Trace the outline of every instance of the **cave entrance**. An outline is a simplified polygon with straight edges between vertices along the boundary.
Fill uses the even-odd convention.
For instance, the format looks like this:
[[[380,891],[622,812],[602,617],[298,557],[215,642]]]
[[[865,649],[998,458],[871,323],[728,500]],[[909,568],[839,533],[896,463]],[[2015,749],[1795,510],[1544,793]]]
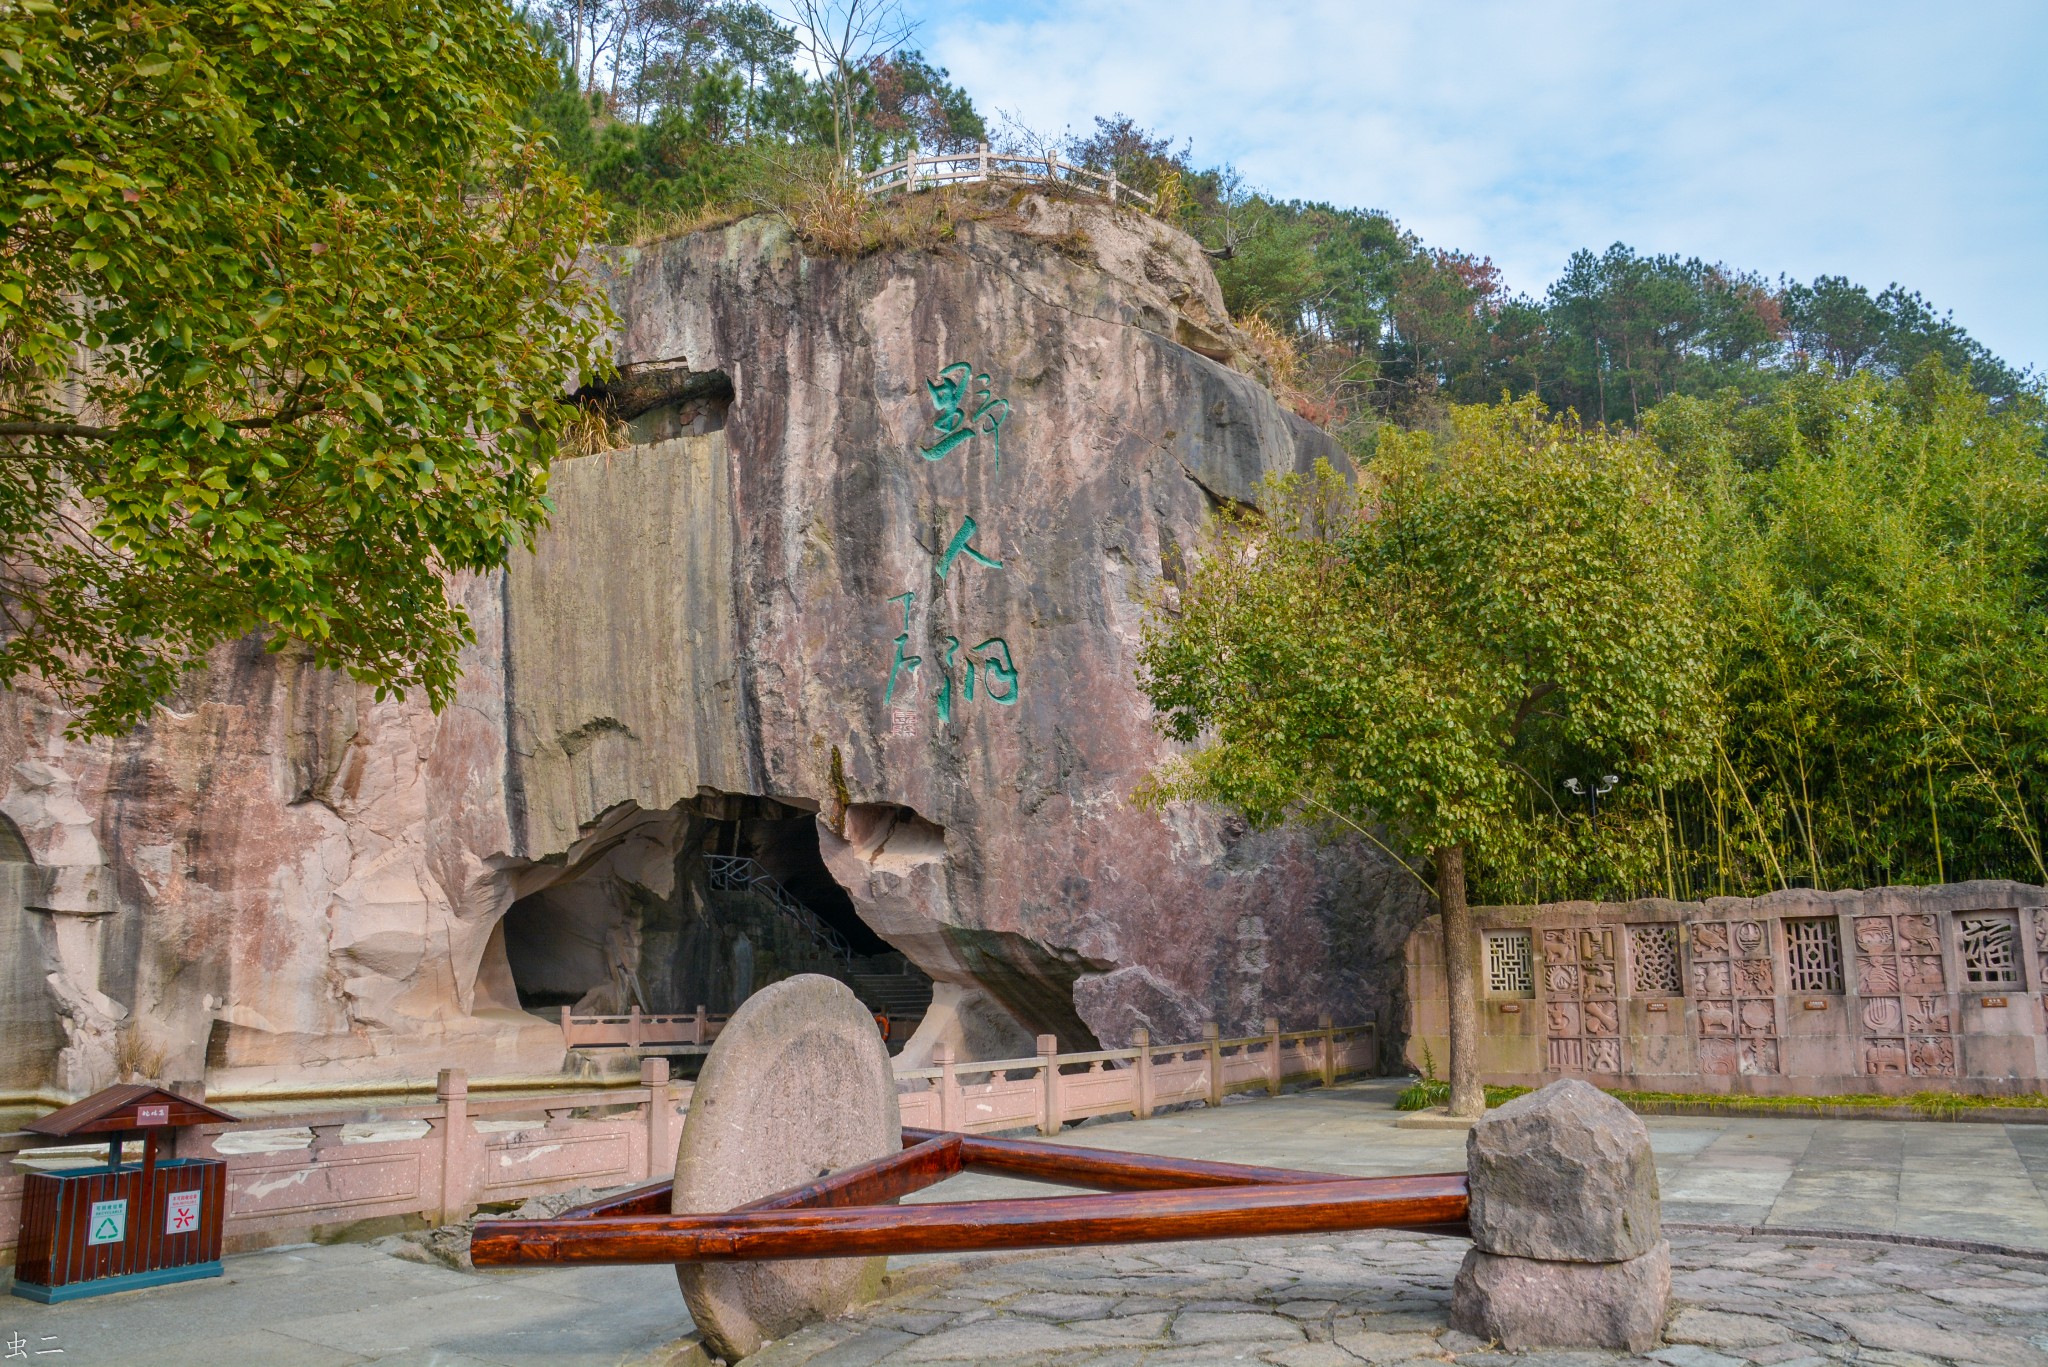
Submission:
[[[564,1006],[581,1015],[692,1013],[728,1014],[756,990],[796,973],[815,972],[845,981],[876,1014],[888,1018],[891,1043],[898,1048],[920,1021],[931,1000],[931,982],[870,929],[824,864],[815,814],[762,798],[710,794],[663,813],[631,811],[611,819],[609,830],[591,838],[573,862],[540,873],[548,883],[515,901],[501,923],[505,961],[521,1008],[556,1019]]]

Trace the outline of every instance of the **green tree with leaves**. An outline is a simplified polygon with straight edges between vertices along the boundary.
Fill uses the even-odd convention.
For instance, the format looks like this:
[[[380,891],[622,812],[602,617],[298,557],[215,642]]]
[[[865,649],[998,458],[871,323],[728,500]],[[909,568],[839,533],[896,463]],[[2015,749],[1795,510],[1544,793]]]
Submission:
[[[1221,801],[1263,825],[1300,815],[1383,835],[1388,847],[1431,852],[1449,976],[1452,1112],[1474,1116],[1484,1106],[1476,1064],[1475,938],[1467,906],[1467,862],[1476,854],[1499,866],[1532,859],[1569,826],[1535,773],[1590,762],[1636,786],[1670,783],[1700,771],[1711,748],[1713,712],[1693,574],[1699,534],[1689,501],[1648,442],[1552,419],[1535,400],[1453,410],[1447,440],[1423,432],[1383,434],[1377,457],[1354,485],[1327,467],[1270,485],[1263,512],[1225,514],[1178,595],[1148,618],[1139,671],[1165,735],[1195,747],[1153,777],[1146,798]]]
[[[544,520],[546,472],[567,410],[557,398],[599,364],[606,306],[574,258],[603,222],[598,209],[513,118],[548,70],[531,31],[497,0],[221,0],[179,6],[142,0],[21,0],[0,10],[0,685],[38,681],[91,733],[123,732],[215,645],[261,630],[275,649],[293,641],[387,695],[418,686],[436,706],[450,699],[470,625],[448,591],[449,575],[500,565]]]

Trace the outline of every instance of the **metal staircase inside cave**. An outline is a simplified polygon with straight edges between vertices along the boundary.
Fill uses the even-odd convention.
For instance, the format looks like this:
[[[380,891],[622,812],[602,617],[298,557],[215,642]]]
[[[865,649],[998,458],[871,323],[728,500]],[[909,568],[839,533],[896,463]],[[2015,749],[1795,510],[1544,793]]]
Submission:
[[[919,1020],[932,1002],[932,982],[912,967],[902,955],[893,953],[871,956],[857,954],[845,936],[790,892],[755,859],[746,856],[712,854],[706,856],[711,891],[753,895],[804,933],[815,956],[804,968],[844,981],[873,1012],[897,1019]]]

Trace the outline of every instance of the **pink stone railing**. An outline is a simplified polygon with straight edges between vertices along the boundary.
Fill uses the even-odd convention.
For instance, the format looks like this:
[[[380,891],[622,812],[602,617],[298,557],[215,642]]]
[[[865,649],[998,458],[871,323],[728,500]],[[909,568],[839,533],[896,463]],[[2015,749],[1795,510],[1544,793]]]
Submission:
[[[701,1005],[691,1014],[645,1014],[637,1006],[625,1015],[576,1015],[565,1005],[559,1014],[566,1048],[621,1047],[632,1049],[670,1045],[707,1045],[713,1041],[729,1017],[709,1015]]]
[[[1197,1043],[1154,1046],[1143,1029],[1134,1048],[1059,1055],[1053,1036],[1040,1036],[1037,1056],[960,1064],[943,1045],[934,1051],[935,1067],[898,1071],[899,1100],[905,1125],[965,1132],[993,1132],[1035,1125],[1043,1134],[1057,1133],[1065,1123],[1099,1115],[1129,1113],[1144,1119],[1159,1107],[1196,1101],[1216,1105],[1228,1094],[1261,1089],[1276,1095],[1286,1082],[1317,1081],[1329,1086],[1339,1075],[1372,1071],[1376,1061],[1377,1037],[1373,1023],[1338,1028],[1326,1017],[1316,1031],[1284,1032],[1268,1017],[1264,1035],[1224,1039],[1212,1023]]]
[[[666,1059],[642,1059],[639,1085],[502,1096],[472,1095],[460,1070],[443,1071],[432,1102],[388,1107],[314,1110],[180,1130],[171,1139],[174,1156],[223,1159],[227,1164],[227,1250],[241,1251],[289,1242],[354,1238],[459,1220],[477,1209],[583,1185],[609,1188],[668,1175],[693,1088],[670,1080]],[[1199,1042],[1102,1051],[1061,1055],[1048,1035],[1032,1058],[959,1064],[941,1050],[937,1066],[897,1073],[904,1124],[980,1133],[1030,1127],[1049,1134],[1086,1117],[1127,1113],[1142,1117],[1161,1107],[1188,1102],[1220,1103],[1224,1095],[1373,1071],[1378,1047],[1373,1024],[1335,1028],[1326,1021],[1317,1031],[1283,1032],[1269,1019],[1264,1035],[1224,1040],[1211,1025]],[[0,1261],[12,1263],[25,1171],[16,1160],[50,1144],[44,1136],[18,1132],[0,1137]]]

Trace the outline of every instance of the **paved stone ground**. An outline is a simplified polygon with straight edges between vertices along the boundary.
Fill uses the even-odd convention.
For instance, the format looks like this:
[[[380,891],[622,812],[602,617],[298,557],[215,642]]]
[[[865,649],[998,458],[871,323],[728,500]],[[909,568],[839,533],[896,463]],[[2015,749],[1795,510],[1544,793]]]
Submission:
[[[1673,1238],[1674,1311],[1663,1346],[1645,1357],[1605,1352],[1504,1353],[1446,1327],[1449,1286],[1468,1245],[1455,1239],[1379,1234],[1059,1252],[931,1277],[842,1321],[810,1327],[757,1353],[748,1367],[861,1367],[956,1362],[1102,1367],[1252,1361],[1284,1367],[1337,1367],[1341,1364],[1454,1361],[1461,1367],[1543,1367],[1652,1362],[1665,1367],[1822,1367],[1838,1362],[1920,1367],[1938,1363],[2048,1367],[2048,1262],[1864,1241],[1691,1234]]]
[[[1664,1367],[1730,1367],[1831,1359],[1912,1367],[1928,1362],[2048,1365],[2048,1261],[1768,1233],[1819,1227],[1991,1243],[2048,1254],[2048,1127],[1734,1118],[1650,1118],[1667,1220],[1765,1228],[1764,1238],[1692,1233],[1675,1237],[1678,1295],[1689,1307],[1674,1320]],[[899,1262],[911,1285],[853,1322],[807,1332],[836,1338],[787,1342],[755,1360],[827,1367],[886,1361],[1157,1362],[1235,1360],[1304,1364],[1455,1356],[1460,1363],[1609,1362],[1611,1355],[1519,1359],[1442,1337],[1444,1301],[1462,1244],[1390,1235],[1051,1253],[992,1264],[919,1257]],[[360,1244],[280,1250],[228,1259],[226,1278],[49,1307],[11,1298],[0,1303],[0,1347],[56,1367],[142,1363],[146,1367],[323,1367],[367,1363],[476,1367],[599,1367],[658,1362],[690,1324],[668,1268],[591,1268],[476,1274],[405,1262]],[[1393,1129],[1392,1084],[1374,1082],[1077,1129],[1063,1139],[1093,1146],[1369,1175],[1462,1169],[1463,1134]],[[925,1199],[1047,1194],[1050,1188],[966,1175],[926,1192]],[[1113,1291],[1085,1284],[1128,1267]],[[1086,1296],[1067,1314],[1045,1296]]]

